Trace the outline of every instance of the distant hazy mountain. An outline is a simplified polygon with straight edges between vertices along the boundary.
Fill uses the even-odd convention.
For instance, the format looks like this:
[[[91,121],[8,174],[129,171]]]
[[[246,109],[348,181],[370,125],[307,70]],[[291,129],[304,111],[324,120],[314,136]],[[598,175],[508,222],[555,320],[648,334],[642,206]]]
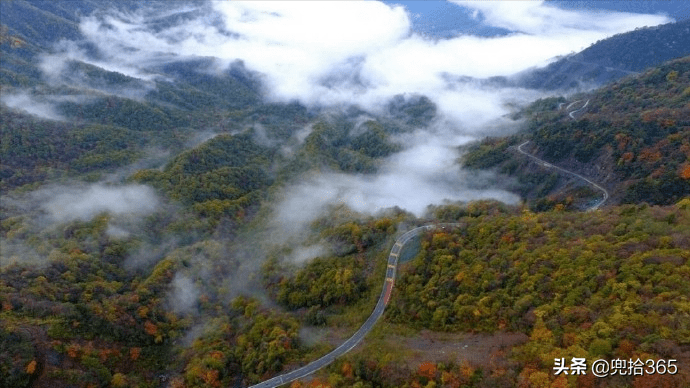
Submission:
[[[514,82],[519,86],[530,88],[551,90],[575,88],[581,86],[599,86],[633,73],[640,72],[651,66],[655,66],[669,60],[685,56],[690,54],[690,20],[685,20],[680,22],[640,29],[601,40],[579,53],[567,56],[543,68],[527,71],[519,74]]]
[[[96,65],[102,58],[102,53],[82,36],[79,25],[80,17],[106,8],[129,12],[144,4],[149,7],[162,6],[165,2],[105,1],[79,0],[72,1],[19,0],[0,2],[0,49],[2,60],[0,64],[0,84],[16,88],[37,87],[64,88],[50,93],[65,93],[64,87],[71,88],[70,94],[98,91],[101,95],[112,95],[155,103],[185,109],[197,109],[202,107],[241,108],[258,103],[260,84],[253,73],[249,72],[240,62],[233,64],[226,72],[215,72],[207,69],[212,67],[213,58],[180,58],[163,65],[142,66],[142,71],[155,76],[155,87],[148,82],[114,71],[107,70]],[[68,60],[65,67],[48,82],[45,72],[40,67],[45,54],[53,54],[61,40],[73,42],[79,51],[85,53],[91,63],[76,59]],[[155,29],[188,16],[185,12],[178,12],[166,17],[149,20],[148,27]]]

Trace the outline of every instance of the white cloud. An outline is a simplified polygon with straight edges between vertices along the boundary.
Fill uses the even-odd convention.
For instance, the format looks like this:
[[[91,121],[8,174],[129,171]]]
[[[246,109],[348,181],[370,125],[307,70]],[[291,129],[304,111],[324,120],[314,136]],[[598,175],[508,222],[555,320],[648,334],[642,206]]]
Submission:
[[[30,89],[9,91],[4,93],[0,96],[0,102],[4,103],[7,107],[19,111],[23,111],[29,114],[46,119],[63,121],[66,120],[59,112],[58,104],[66,102],[81,103],[87,103],[93,99],[95,95],[83,94],[70,94],[66,95],[44,94],[38,88],[33,90],[28,90]]]
[[[110,237],[114,239],[122,239],[126,238],[130,236],[130,233],[126,230],[117,226],[109,224],[106,230],[106,234]]]
[[[63,120],[63,117],[57,113],[52,102],[46,100],[46,98],[38,97],[23,91],[16,93],[3,93],[0,97],[0,101],[8,107],[16,110],[20,110],[32,115],[51,120]]]
[[[561,10],[542,2],[457,2],[482,16],[487,24],[516,31],[511,35],[490,38],[465,35],[451,39],[435,41],[411,33],[410,15],[401,7],[391,7],[376,1],[355,2],[215,1],[201,11],[204,17],[189,18],[177,25],[153,29],[145,23],[162,12],[171,15],[175,10],[145,9],[135,14],[115,13],[84,18],[81,23],[82,34],[101,51],[101,60],[91,59],[74,45],[63,43],[63,54],[143,80],[151,80],[156,75],[146,70],[147,66],[190,57],[214,57],[227,64],[239,59],[251,70],[261,72],[271,99],[284,101],[298,99],[304,103],[321,105],[358,104],[371,109],[380,106],[384,100],[401,93],[425,94],[435,101],[453,93],[467,95],[484,93],[474,87],[450,92],[444,74],[479,77],[513,74],[533,66],[545,64],[556,56],[569,53],[613,34],[644,26],[669,22],[664,16],[620,13],[598,13]],[[494,91],[490,99],[480,98],[483,104],[490,103],[498,118],[503,95]],[[452,113],[456,107],[441,107],[441,113]],[[209,21],[220,19],[225,28]]]
[[[280,101],[300,100],[304,104],[322,106],[346,106],[357,104],[372,112],[380,110],[394,94],[425,95],[437,104],[440,118],[435,125],[399,139],[409,148],[387,160],[377,176],[329,174],[314,177],[290,189],[275,222],[296,228],[309,222],[324,207],[335,202],[346,203],[355,210],[373,212],[391,206],[399,206],[420,215],[429,203],[492,197],[516,202],[516,197],[501,191],[478,191],[463,183],[463,173],[457,168],[455,147],[494,130],[503,121],[511,103],[528,101],[540,96],[537,92],[523,89],[489,88],[472,81],[456,81],[465,76],[479,78],[511,75],[532,67],[546,64],[557,56],[576,51],[610,35],[670,21],[662,16],[619,13],[598,13],[562,10],[543,2],[460,2],[488,24],[512,30],[511,34],[495,37],[460,36],[444,40],[431,40],[411,33],[410,15],[401,7],[391,7],[379,2],[329,1],[315,2],[254,1],[242,2],[215,1],[203,6],[197,17],[185,18],[177,25],[153,28],[146,23],[162,13],[160,9],[144,9],[135,14],[114,13],[83,18],[81,28],[87,42],[99,48],[100,58],[91,58],[74,45],[63,43],[64,49],[54,56],[56,69],[45,67],[46,75],[60,70],[60,58],[74,57],[146,81],[156,77],[149,68],[176,59],[214,56],[219,67],[241,59],[247,69],[261,73],[269,99]],[[118,212],[119,207],[98,205],[94,193],[80,193],[90,199],[80,206],[67,201],[50,211],[77,214],[108,210]],[[108,203],[129,203],[126,194],[119,192]],[[177,11],[167,6],[164,12],[170,16]],[[307,128],[292,141],[299,143]],[[289,144],[284,153],[290,154]]]
[[[172,283],[172,291],[169,297],[169,302],[173,310],[178,313],[190,313],[195,311],[200,293],[192,279],[179,272],[175,274]]]
[[[509,203],[517,203],[520,197],[502,190],[477,189],[470,186],[455,161],[458,156],[454,146],[473,139],[467,136],[437,133],[430,136],[428,132],[420,131],[406,140],[416,145],[387,159],[385,164],[375,176],[365,175],[352,175],[340,173],[322,174],[303,181],[287,190],[285,199],[278,205],[274,221],[283,230],[300,232],[330,204],[344,203],[357,212],[373,214],[398,205],[420,217],[424,214],[429,204],[447,201],[463,201],[493,198]]]
[[[540,2],[470,2],[461,4],[482,13],[490,24],[510,29],[517,32],[508,36],[489,38],[462,36],[447,40],[433,41],[411,34],[409,17],[402,8],[392,8],[376,2],[214,2],[216,9],[222,13],[228,29],[240,35],[241,39],[226,39],[214,55],[229,59],[242,58],[248,67],[266,74],[274,98],[286,100],[296,97],[306,103],[332,104],[357,102],[367,107],[393,95],[403,93],[422,93],[434,98],[447,87],[440,75],[444,73],[477,77],[513,74],[530,67],[544,63],[553,57],[579,49],[607,36],[642,26],[670,21],[664,17],[618,13],[596,14],[561,10]],[[349,81],[336,85],[324,86],[320,81],[333,72],[339,73],[337,78]],[[356,77],[359,83],[351,82]]]
[[[475,18],[480,12],[484,17],[484,22],[492,26],[533,35],[556,35],[560,36],[573,35],[591,39],[595,34],[603,37],[647,25],[650,26],[670,22],[668,17],[657,15],[635,14],[610,11],[575,11],[561,9],[544,1],[465,1],[449,0],[454,3],[473,10]]]
[[[107,212],[113,215],[143,215],[153,212],[158,205],[158,198],[150,187],[143,185],[113,186],[94,185],[87,187],[56,187],[40,190],[34,193],[34,197],[43,201],[42,207],[50,216],[53,221],[64,222],[75,220],[88,220],[100,213]]]
[[[328,251],[327,247],[323,244],[315,244],[317,245],[306,246],[308,247],[300,246],[296,247],[290,255],[289,258],[290,261],[296,263],[303,263],[311,260],[317,257],[326,255]]]

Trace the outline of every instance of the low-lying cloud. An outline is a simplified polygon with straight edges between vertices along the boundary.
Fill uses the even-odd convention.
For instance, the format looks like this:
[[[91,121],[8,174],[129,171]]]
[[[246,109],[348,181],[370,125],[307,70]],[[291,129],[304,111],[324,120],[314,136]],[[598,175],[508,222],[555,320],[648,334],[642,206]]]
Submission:
[[[46,258],[40,255],[33,249],[21,242],[0,238],[0,269],[13,264],[35,265],[34,266],[45,264]]]
[[[559,37],[571,35],[576,39],[588,38],[587,34],[606,33],[610,35],[623,31],[628,31],[640,26],[649,25],[644,23],[661,23],[669,21],[665,16],[658,15],[635,14],[606,11],[582,10],[576,11],[562,9],[542,1],[509,2],[505,1],[485,2],[449,0],[454,3],[473,10],[475,18],[482,17],[485,23],[492,26],[533,35],[554,35]]]
[[[513,33],[498,37],[458,36],[450,39],[434,40],[412,33],[410,16],[404,8],[373,1],[361,2],[242,2],[214,1],[197,7],[195,16],[181,18],[179,23],[167,25],[149,22],[174,13],[168,2],[165,10],[144,7],[135,13],[112,12],[83,18],[80,25],[81,31],[90,47],[97,47],[98,59],[77,45],[62,41],[56,53],[45,57],[45,63],[63,63],[67,60],[79,60],[147,82],[159,76],[149,69],[161,63],[195,57],[217,57],[219,70],[240,59],[248,69],[262,74],[269,99],[280,101],[300,100],[304,104],[321,106],[358,104],[369,109],[379,107],[392,96],[405,93],[425,94],[436,102],[440,99],[451,100],[446,94],[461,94],[492,108],[494,118],[504,114],[502,93],[485,93],[475,87],[452,91],[444,75],[476,77],[507,76],[538,65],[544,65],[557,56],[579,50],[603,38],[638,27],[657,25],[672,20],[664,16],[610,12],[604,13],[564,10],[544,2],[455,2],[473,11],[487,25],[509,29]],[[473,106],[439,104],[442,113],[471,112]],[[178,12],[190,15],[190,4],[179,4]],[[46,75],[55,73],[55,67],[45,66]]]
[[[118,216],[131,215],[145,215],[154,212],[159,201],[153,189],[144,185],[106,186],[97,184],[86,187],[54,187],[37,191],[33,196],[43,201],[42,209],[47,212],[51,220],[57,222],[64,222],[76,220],[89,220],[98,214],[105,212]]]
[[[329,250],[325,244],[315,244],[317,245],[305,246],[307,247],[302,246],[295,248],[289,256],[289,261],[296,263],[303,263],[311,260],[317,257],[323,256],[328,254]]]
[[[56,98],[52,96],[37,96],[25,91],[19,91],[17,92],[3,93],[0,97],[0,101],[8,107],[12,109],[23,111],[29,114],[51,120],[64,120],[63,116],[55,109]],[[63,97],[58,99],[64,99]]]
[[[454,161],[457,157],[452,150],[431,146],[420,146],[400,153],[390,160],[381,173],[374,175],[352,175],[341,173],[320,174],[295,185],[286,191],[286,198],[277,207],[275,222],[285,230],[294,229],[298,231],[303,229],[332,203],[343,203],[357,212],[375,214],[388,208],[397,206],[420,216],[425,213],[429,204],[450,201],[465,201],[483,199],[498,199],[507,203],[519,203],[519,197],[506,191],[498,189],[493,190],[477,189],[468,185],[463,173]]]
[[[183,314],[195,312],[200,293],[194,282],[190,277],[178,272],[174,277],[172,283],[172,291],[169,297],[169,302],[174,312]]]
[[[398,138],[404,151],[386,159],[375,177],[337,173],[315,175],[289,188],[275,221],[288,227],[303,227],[331,203],[344,203],[356,211],[371,213],[396,205],[421,216],[430,203],[493,197],[512,203],[519,199],[506,191],[474,189],[457,165],[457,146],[511,126],[505,117],[514,107],[542,96],[541,92],[518,88],[491,87],[476,80],[496,76],[510,76],[533,67],[545,65],[559,56],[580,50],[601,39],[636,28],[670,22],[669,18],[659,15],[563,10],[547,2],[454,2],[471,11],[486,25],[510,30],[506,35],[491,37],[462,35],[447,39],[427,38],[411,31],[411,16],[404,8],[374,1],[358,2],[240,2],[214,1],[202,3],[175,2],[141,7],[138,11],[128,13],[114,10],[84,17],[79,23],[84,42],[61,42],[53,53],[44,57],[43,70],[46,78],[64,79],[64,70],[71,61],[80,61],[125,75],[146,85],[162,76],[154,70],[165,63],[203,57],[215,58],[214,65],[219,73],[239,59],[248,70],[260,74],[267,100],[285,102],[297,100],[311,107],[345,107],[356,105],[373,114],[384,114],[387,103],[395,95],[425,95],[437,105],[437,117],[432,126]],[[46,204],[46,210],[59,220],[89,217],[98,212],[146,212],[155,207],[155,202],[134,200],[154,197],[144,187],[112,188],[96,187],[54,198]],[[282,148],[288,157],[311,129],[307,127]],[[255,131],[256,140],[268,142],[259,126]],[[198,71],[215,71],[206,67]]]

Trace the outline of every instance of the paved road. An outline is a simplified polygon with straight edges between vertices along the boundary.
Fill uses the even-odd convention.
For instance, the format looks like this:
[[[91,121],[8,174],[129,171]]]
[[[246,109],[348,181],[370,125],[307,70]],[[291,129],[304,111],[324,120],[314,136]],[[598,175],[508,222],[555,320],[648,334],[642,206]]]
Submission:
[[[618,71],[623,72],[627,74],[640,74],[637,72],[631,71],[619,68],[610,67],[608,66],[604,66],[604,68],[608,71]],[[564,58],[570,62],[584,64],[598,66],[603,66],[600,64],[590,62],[578,61],[574,60],[569,57]]]
[[[583,110],[587,107],[590,101],[589,99],[588,99],[583,106],[579,109],[574,110],[569,112],[569,117],[572,119],[576,119],[575,115],[574,114]],[[568,110],[576,104],[582,101],[583,100],[577,100],[572,102],[565,107],[566,111]],[[564,103],[559,103],[558,106],[558,110],[562,109],[562,106],[566,104]]]
[[[603,197],[601,201],[594,205],[588,208],[587,211],[591,211],[596,210],[600,207],[606,202],[609,197],[608,191],[599,185],[577,173],[573,172],[551,164],[535,156],[524,151],[522,147],[529,143],[531,141],[526,141],[517,147],[518,152],[530,158],[545,167],[549,168],[553,168],[564,173],[572,175],[578,178],[583,180],[592,186],[599,191],[603,192]]]
[[[300,368],[284,374],[275,377],[248,388],[275,388],[301,378],[305,377],[326,366],[333,362],[336,358],[346,353],[355,347],[371,330],[376,322],[382,315],[386,306],[389,301],[395,279],[399,256],[404,245],[419,233],[439,227],[445,228],[457,226],[459,224],[439,224],[435,225],[428,225],[415,228],[407,232],[398,238],[392,248],[388,257],[386,275],[380,296],[376,305],[372,313],[362,326],[347,340],[331,352],[316,360]]]
[[[571,119],[575,119],[577,118],[573,115],[576,113],[581,111],[585,109],[590,101],[589,99],[588,99],[583,106],[579,109],[569,112],[569,116]],[[577,102],[582,101],[580,100],[579,100],[572,103],[565,108],[568,109],[574,104]]]
[[[566,108],[566,110],[570,109],[571,107],[581,101],[583,100],[576,100],[569,104]],[[562,103],[560,104],[559,105],[559,110],[560,108],[561,107],[563,103]]]

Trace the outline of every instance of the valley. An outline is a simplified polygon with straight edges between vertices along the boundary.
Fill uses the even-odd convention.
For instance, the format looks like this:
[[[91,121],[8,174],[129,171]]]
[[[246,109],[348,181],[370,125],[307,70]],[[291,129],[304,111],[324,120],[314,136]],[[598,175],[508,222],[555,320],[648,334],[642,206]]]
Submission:
[[[185,1],[2,0],[0,10],[0,387],[159,387],[164,388],[275,387],[449,387],[658,387],[681,388],[690,385],[690,96],[690,48],[688,19],[677,13],[577,10],[549,2],[485,3],[350,2],[296,3]],[[553,373],[560,358],[594,360],[677,360],[676,373],[606,376]]]

